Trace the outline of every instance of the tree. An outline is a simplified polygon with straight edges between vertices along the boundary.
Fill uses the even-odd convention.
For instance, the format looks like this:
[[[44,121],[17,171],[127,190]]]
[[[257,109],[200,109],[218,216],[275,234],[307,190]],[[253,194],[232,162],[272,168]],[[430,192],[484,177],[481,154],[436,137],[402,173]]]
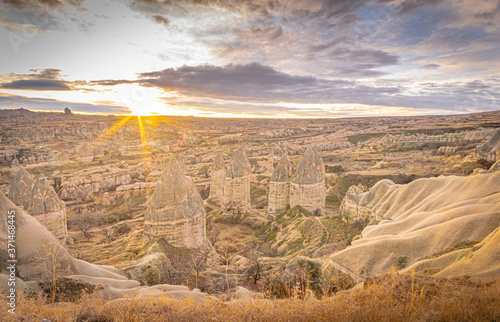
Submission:
[[[52,303],[56,302],[55,301],[57,289],[57,280],[58,274],[64,267],[63,263],[68,259],[69,259],[69,255],[61,245],[55,242],[52,242],[47,244],[42,245],[42,248],[35,254],[35,259],[38,264],[38,266],[42,272],[42,276],[44,276],[48,279],[50,286],[50,290],[52,298]]]
[[[112,235],[112,231],[110,229],[104,228],[102,229],[101,230],[103,234],[106,238],[108,242],[111,241]]]
[[[231,243],[225,243],[218,249],[223,252],[221,252],[220,256],[221,254],[221,262],[225,267],[225,274],[226,284],[228,295],[229,295],[230,284],[229,279],[229,271],[232,267],[234,257],[239,254],[239,252],[235,252],[235,250]]]
[[[71,226],[76,228],[86,237],[88,242],[92,236],[91,231],[92,229],[102,223],[102,215],[100,212],[94,213],[89,212],[85,212],[79,215],[75,218],[70,221]]]
[[[263,266],[259,259],[255,253],[252,253],[249,258],[250,262],[250,266],[247,272],[248,277],[252,278],[255,285],[256,283],[257,285],[257,281],[260,280],[263,268]]]
[[[195,272],[195,287],[198,288],[198,281],[200,272],[203,268],[205,263],[208,256],[208,252],[198,251],[194,251],[191,255],[191,259],[189,263],[190,268]]]

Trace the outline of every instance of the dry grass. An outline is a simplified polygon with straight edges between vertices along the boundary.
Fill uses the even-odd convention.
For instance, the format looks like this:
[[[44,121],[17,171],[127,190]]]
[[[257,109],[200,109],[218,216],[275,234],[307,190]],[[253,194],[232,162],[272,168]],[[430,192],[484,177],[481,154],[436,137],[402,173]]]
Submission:
[[[94,295],[84,296],[77,305],[73,304],[50,306],[41,298],[28,299],[24,298],[19,299],[16,318],[10,316],[5,307],[0,310],[0,321],[38,321],[45,319],[52,321],[218,321],[312,321],[395,321],[410,320],[423,321],[496,321],[500,320],[500,282],[493,280],[472,281],[468,279],[439,279],[427,277],[413,277],[409,275],[388,274],[368,281],[362,290],[352,290],[318,300],[311,297],[304,299],[294,297],[282,300],[273,299],[267,300],[257,300],[243,304],[225,304],[221,302],[209,301],[202,303],[186,300],[179,301],[165,298],[152,300],[137,299],[114,305],[104,305],[105,301]],[[3,300],[1,306],[5,306]]]

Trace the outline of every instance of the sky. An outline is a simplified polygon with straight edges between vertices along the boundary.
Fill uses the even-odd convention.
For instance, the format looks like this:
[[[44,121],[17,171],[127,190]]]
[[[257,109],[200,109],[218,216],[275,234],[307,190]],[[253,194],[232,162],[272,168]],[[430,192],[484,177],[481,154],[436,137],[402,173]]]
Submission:
[[[308,117],[317,118],[358,116],[441,115],[500,110],[500,0],[173,0],[0,0],[0,109],[17,108],[61,111],[66,107],[81,113],[189,115],[213,117],[276,117],[287,118]]]

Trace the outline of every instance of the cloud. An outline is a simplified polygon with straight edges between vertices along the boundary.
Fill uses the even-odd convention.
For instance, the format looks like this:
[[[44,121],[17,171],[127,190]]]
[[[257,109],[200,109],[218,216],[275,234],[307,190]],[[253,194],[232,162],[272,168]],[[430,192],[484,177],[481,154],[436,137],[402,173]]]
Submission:
[[[16,95],[4,95],[0,94],[0,108],[8,109],[15,108],[23,108],[33,110],[64,110],[64,108],[69,107],[72,111],[79,112],[97,113],[118,114],[127,114],[131,112],[128,108],[121,106],[116,106],[101,104],[80,103],[74,102],[55,100],[57,99],[39,98],[32,98]]]
[[[42,32],[48,30],[64,30],[64,25],[58,14],[66,14],[66,7],[71,7],[81,9],[84,0],[0,0],[0,24],[13,31],[34,32]]]
[[[0,88],[6,89],[27,90],[51,90],[55,91],[60,90],[70,90],[70,87],[66,85],[63,81],[51,80],[17,80],[12,82],[0,85]]]
[[[405,0],[400,3],[399,8],[399,13],[402,14],[408,14],[416,11],[419,10],[431,8],[434,8],[440,5],[445,1],[443,0]]]
[[[69,20],[76,19],[76,24],[97,22],[93,28],[72,28],[80,32],[73,42],[64,43],[64,48],[56,48],[60,41],[52,42],[54,49],[39,44],[50,35],[56,38],[58,33],[50,32],[29,44],[31,52],[47,53],[45,60],[37,60],[40,66],[53,66],[56,57],[69,57],[65,49],[75,47],[74,69],[70,62],[58,65],[76,75],[86,75],[93,78],[77,81],[66,81],[58,69],[46,69],[23,75],[5,74],[0,76],[0,89],[81,91],[83,86],[88,91],[118,91],[121,84],[149,86],[151,91],[174,93],[163,101],[181,108],[211,109],[215,111],[235,109],[238,113],[252,112],[255,107],[261,113],[279,113],[282,104],[364,104],[375,109],[381,106],[402,106],[421,111],[425,109],[460,111],[498,108],[498,85],[489,77],[499,74],[500,30],[500,2],[496,0],[337,0],[216,0],[146,0],[110,1],[103,5],[97,0],[82,1],[60,0],[32,0],[14,1],[0,0],[0,20],[11,27],[33,25],[41,30],[59,30],[64,33],[73,26]],[[86,74],[80,61],[86,60],[98,63],[103,74]],[[111,66],[119,56],[135,63],[134,68],[120,64],[117,69],[129,72],[111,74]],[[92,10],[108,14],[109,19],[92,20]],[[157,70],[132,76],[142,70]],[[81,39],[92,39],[83,47]],[[21,62],[14,70],[24,70]],[[36,60],[31,57],[24,64]]]
[[[10,80],[12,81],[0,83],[0,88],[13,90],[36,90],[41,91],[50,90],[54,91],[67,90],[71,90],[70,83],[62,79],[61,70],[57,69],[44,69],[40,70],[32,69],[33,74],[16,74],[0,75],[2,78]]]
[[[251,63],[246,65],[230,64],[222,67],[209,65],[193,66],[185,66],[177,68],[166,69],[161,71],[140,74],[142,83],[151,86],[155,86],[169,91],[194,92],[205,95],[209,95],[233,97],[262,97],[278,99],[282,99],[282,96],[286,97],[291,91],[302,92],[302,88],[309,88],[318,82],[314,77],[295,76],[286,74],[278,71],[268,66],[264,66],[258,63]]]
[[[241,107],[258,104],[265,106],[284,103],[321,104],[359,104],[383,106],[398,106],[419,109],[431,109],[464,111],[468,109],[481,110],[490,110],[499,104],[498,95],[493,92],[498,85],[477,81],[445,84],[435,83],[424,83],[417,86],[419,92],[415,94],[415,87],[406,87],[399,85],[377,85],[377,81],[370,86],[358,82],[341,80],[333,80],[291,75],[257,63],[242,65],[232,64],[224,66],[203,65],[199,66],[188,66],[141,74],[139,82],[146,86],[153,86],[179,95],[163,98],[165,102],[181,105],[186,104],[197,108],[201,105],[217,110],[237,104]],[[370,57],[380,64],[394,63],[393,58],[381,53],[368,52]]]
[[[152,17],[153,19],[156,23],[164,25],[166,27],[168,27],[170,22],[169,21],[168,19],[160,15],[153,15]]]
[[[423,67],[423,68],[428,69],[436,69],[440,67],[440,66],[441,65],[432,63],[430,64],[425,64]]]

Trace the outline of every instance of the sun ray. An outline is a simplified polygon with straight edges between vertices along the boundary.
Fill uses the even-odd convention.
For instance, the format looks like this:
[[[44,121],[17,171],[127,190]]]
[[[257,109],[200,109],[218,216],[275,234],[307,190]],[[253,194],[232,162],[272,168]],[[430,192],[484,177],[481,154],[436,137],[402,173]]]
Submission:
[[[121,127],[133,116],[129,115],[128,115],[114,125],[96,139],[95,141],[99,143],[103,143],[105,141]]]
[[[150,152],[149,147],[147,140],[147,136],[143,125],[142,120],[140,115],[137,116],[138,122],[139,131],[143,152],[149,153]]]

